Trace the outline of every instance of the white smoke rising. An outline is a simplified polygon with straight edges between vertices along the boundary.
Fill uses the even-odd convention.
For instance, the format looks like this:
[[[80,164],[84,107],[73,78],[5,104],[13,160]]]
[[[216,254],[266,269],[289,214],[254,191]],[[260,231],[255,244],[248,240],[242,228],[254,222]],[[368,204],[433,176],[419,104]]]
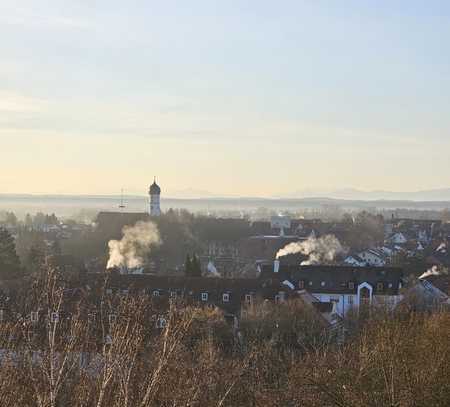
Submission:
[[[300,253],[308,256],[308,259],[302,262],[301,265],[324,264],[328,264],[333,262],[338,254],[345,253],[345,251],[338,239],[333,235],[327,235],[319,238],[311,237],[305,241],[299,242],[294,242],[289,244],[277,252],[276,259],[287,255]]]
[[[152,247],[160,245],[161,243],[159,232],[156,225],[151,222],[138,221],[134,226],[125,226],[122,230],[123,236],[121,240],[110,240],[108,244],[109,248],[109,259],[107,264],[107,268],[117,267],[136,268],[142,266],[143,262],[143,257],[150,251]]]
[[[218,271],[212,261],[209,261],[207,267],[207,271],[208,269],[209,275],[207,276],[216,277],[221,277],[220,273]]]
[[[430,276],[435,276],[444,275],[448,274],[448,270],[444,268],[441,269],[435,265],[430,269],[424,273],[419,277],[420,280],[426,278]]]

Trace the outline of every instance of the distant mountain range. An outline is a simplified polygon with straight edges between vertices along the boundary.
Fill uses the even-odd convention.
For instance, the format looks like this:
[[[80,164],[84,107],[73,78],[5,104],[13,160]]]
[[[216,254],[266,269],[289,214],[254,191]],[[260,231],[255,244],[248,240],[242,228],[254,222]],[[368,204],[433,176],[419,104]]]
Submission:
[[[360,201],[415,201],[420,202],[433,201],[435,202],[450,201],[450,188],[433,189],[417,191],[403,192],[380,190],[365,191],[353,188],[328,189],[310,188],[303,189],[290,193],[282,193],[268,197],[259,197],[255,196],[219,194],[199,189],[187,188],[180,190],[174,190],[162,191],[162,196],[166,199],[195,199],[232,200],[245,200],[249,199],[253,200],[290,199],[320,199],[325,200],[330,199]],[[110,199],[120,199],[120,195],[99,195],[91,194],[87,195],[77,194],[23,194],[17,193],[5,194],[0,192],[0,199],[11,198],[25,199],[30,198],[34,199],[39,198],[60,198],[83,199],[89,198]],[[145,198],[148,196],[141,194],[127,194],[123,197],[132,198]]]
[[[450,201],[450,188],[435,189],[409,192],[399,192],[379,190],[370,191],[366,191],[350,188],[345,188],[343,189],[328,190],[312,189],[305,189],[289,194],[278,196],[281,198],[289,198],[293,199],[319,197],[327,198],[370,201],[371,200],[394,200],[429,201]]]
[[[182,190],[161,191],[163,199],[186,200],[201,200],[205,199],[210,200],[263,200],[323,200],[376,201],[405,201],[428,202],[437,202],[450,201],[450,188],[434,189],[409,192],[400,192],[380,190],[366,191],[350,188],[335,189],[331,190],[308,188],[291,193],[280,194],[269,197],[243,196],[220,194],[216,194],[208,191],[187,188]],[[4,194],[0,193],[0,200],[5,199],[65,199],[69,198],[74,200],[81,199],[115,199],[120,200],[120,195],[88,195],[66,194]],[[147,195],[140,195],[126,194],[124,198],[138,199],[147,198]]]
[[[378,200],[401,201],[450,201],[450,188],[435,189],[406,192],[401,192],[381,190],[365,191],[352,188],[330,189],[324,189],[306,188],[292,193],[282,194],[272,196],[272,198],[289,199],[320,198],[355,200],[372,201]],[[185,189],[177,191],[168,191],[165,195],[168,197],[178,199],[196,199],[212,198],[239,199],[239,197],[222,194],[215,194],[208,191],[192,189]],[[245,199],[254,197],[243,196],[240,198]]]

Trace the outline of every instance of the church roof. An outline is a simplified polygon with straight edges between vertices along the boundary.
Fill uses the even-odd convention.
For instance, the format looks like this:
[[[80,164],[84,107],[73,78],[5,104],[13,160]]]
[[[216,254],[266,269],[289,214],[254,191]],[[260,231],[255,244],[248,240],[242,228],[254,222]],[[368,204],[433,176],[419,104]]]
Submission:
[[[156,194],[160,194],[161,193],[161,189],[160,188],[156,183],[156,178],[153,183],[150,187],[149,189],[149,193],[152,195]]]

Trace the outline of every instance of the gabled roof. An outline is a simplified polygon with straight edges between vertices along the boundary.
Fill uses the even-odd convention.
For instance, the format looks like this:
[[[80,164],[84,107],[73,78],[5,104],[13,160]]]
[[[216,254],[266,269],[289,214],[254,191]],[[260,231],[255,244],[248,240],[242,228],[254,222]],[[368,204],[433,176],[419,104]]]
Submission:
[[[433,275],[425,278],[424,280],[430,283],[435,287],[448,296],[450,296],[450,275],[448,274],[444,274],[440,275]]]
[[[137,290],[151,287],[152,288],[163,290],[178,289],[192,290],[199,291],[218,290],[222,291],[242,289],[252,290],[257,287],[254,279],[230,279],[210,277],[199,277],[169,276],[149,274],[126,275],[118,274],[111,274],[108,281],[108,285],[114,287],[130,287]]]
[[[368,267],[346,266],[322,265],[293,265],[281,263],[278,273],[274,273],[272,264],[263,265],[262,272],[259,278],[277,278],[282,281],[287,279],[298,287],[298,282],[303,281],[305,289],[313,293],[356,294],[358,284],[366,282],[374,288],[374,294],[387,295],[398,295],[401,286],[403,275],[403,270],[399,268],[389,267]],[[377,283],[383,283],[383,291],[377,292]],[[349,283],[354,283],[354,289],[350,288]]]
[[[251,294],[262,293],[264,296],[264,291],[261,286],[261,281],[257,279],[232,279],[208,277],[196,277],[174,276],[154,275],[148,274],[124,275],[112,273],[109,276],[104,273],[89,273],[86,277],[86,282],[90,285],[98,288],[102,287],[107,276],[106,287],[114,293],[121,292],[125,289],[131,293],[146,293],[152,295],[155,291],[166,300],[173,295],[177,298],[182,298],[189,302],[202,303],[201,294],[206,292],[208,299],[203,303],[213,304],[229,312],[235,313],[239,311],[246,294]],[[274,298],[274,292],[279,293],[281,285],[277,280],[275,286],[266,291]],[[229,294],[228,300],[223,302],[223,294]],[[287,292],[289,287],[283,286]]]

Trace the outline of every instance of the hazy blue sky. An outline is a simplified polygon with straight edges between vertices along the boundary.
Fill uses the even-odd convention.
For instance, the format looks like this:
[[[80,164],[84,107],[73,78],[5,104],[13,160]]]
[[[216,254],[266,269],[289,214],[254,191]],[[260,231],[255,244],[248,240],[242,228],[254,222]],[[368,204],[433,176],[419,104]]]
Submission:
[[[409,0],[259,1],[186,1],[0,0],[0,192],[61,193],[118,193],[122,187],[129,193],[144,193],[156,174],[166,194],[189,188],[223,194],[270,196],[307,188],[354,187],[364,189],[414,190],[450,186],[450,2]]]

